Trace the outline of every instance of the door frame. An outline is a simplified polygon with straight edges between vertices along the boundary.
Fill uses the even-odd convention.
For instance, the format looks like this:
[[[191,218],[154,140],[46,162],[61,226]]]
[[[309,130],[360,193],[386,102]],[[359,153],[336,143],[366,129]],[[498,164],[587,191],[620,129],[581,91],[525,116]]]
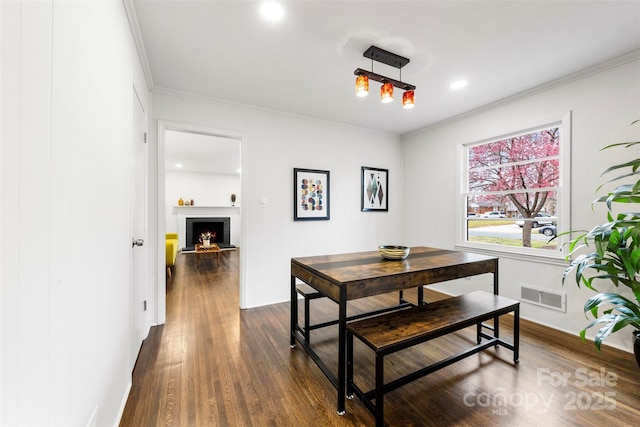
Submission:
[[[229,130],[165,120],[158,120],[157,125],[157,234],[158,247],[157,258],[158,265],[157,314],[158,325],[166,322],[166,290],[165,245],[161,244],[165,241],[166,226],[165,165],[165,131],[171,131],[186,132],[236,140],[240,143],[240,161],[241,167],[240,186],[241,196],[246,193],[244,187],[245,180],[243,176],[246,172],[245,163],[245,137],[240,133]],[[242,249],[246,244],[246,212],[240,205],[240,239],[239,294],[240,308],[246,307],[246,298],[245,273],[246,265],[245,258],[247,251]]]

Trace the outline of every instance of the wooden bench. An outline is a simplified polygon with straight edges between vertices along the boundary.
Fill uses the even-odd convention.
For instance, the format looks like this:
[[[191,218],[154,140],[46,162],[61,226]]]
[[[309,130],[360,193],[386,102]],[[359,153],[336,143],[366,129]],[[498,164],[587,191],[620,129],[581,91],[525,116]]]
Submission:
[[[312,325],[310,322],[310,301],[314,299],[323,298],[327,296],[311,286],[303,283],[296,285],[296,292],[304,298],[304,326],[297,324],[296,325],[297,330],[303,334],[307,343],[310,343],[310,331],[316,329],[338,324],[339,323],[337,319],[324,322]],[[407,302],[404,298],[403,291],[399,291],[399,299],[398,306],[384,308],[348,317],[347,320],[354,320],[408,307],[411,303]],[[422,294],[419,292],[419,298],[422,299]]]
[[[518,362],[519,352],[519,302],[486,292],[477,291],[471,293],[443,300],[353,322],[347,324],[347,395],[356,394],[367,408],[376,416],[376,426],[383,426],[383,402],[384,394],[424,376],[492,346],[501,345],[513,351],[514,364]],[[477,345],[463,352],[430,365],[388,383],[384,384],[384,356],[474,325],[477,327]],[[353,382],[353,339],[354,335],[375,352],[375,389],[365,392]],[[497,337],[497,329],[498,316],[514,312],[513,345]],[[481,323],[494,318],[494,327],[490,328]],[[482,328],[493,329],[493,336],[485,333]]]

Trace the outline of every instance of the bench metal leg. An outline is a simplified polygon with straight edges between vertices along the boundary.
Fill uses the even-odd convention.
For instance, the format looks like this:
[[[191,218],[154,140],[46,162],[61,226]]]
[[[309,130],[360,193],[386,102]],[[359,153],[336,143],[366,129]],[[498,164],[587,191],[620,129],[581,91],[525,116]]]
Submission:
[[[514,311],[514,335],[513,340],[514,352],[513,350],[514,363],[518,363],[519,359],[519,328],[520,324],[519,319],[519,314],[520,308],[518,303]]]
[[[305,312],[304,317],[304,333],[305,339],[309,344],[310,342],[310,327],[309,329],[310,321],[310,300],[311,299],[306,296],[304,298],[304,308]]]
[[[495,263],[495,267],[493,275],[493,291],[494,295],[499,295],[499,283],[498,263],[498,259],[496,258],[494,262]],[[495,316],[497,317],[494,317],[494,326],[493,324],[494,332],[494,336],[495,338],[499,338],[499,316]]]
[[[346,345],[347,357],[347,370],[346,374],[347,376],[346,380],[347,386],[346,392],[348,399],[352,396],[354,392],[353,387],[353,374],[354,370],[353,363],[353,334],[348,331],[346,333],[347,341]]]
[[[424,290],[423,286],[419,286],[417,292],[417,300],[416,305],[422,305],[426,304],[426,301],[424,301]],[[399,300],[398,304],[401,305],[408,303],[404,298],[403,290],[399,290]]]

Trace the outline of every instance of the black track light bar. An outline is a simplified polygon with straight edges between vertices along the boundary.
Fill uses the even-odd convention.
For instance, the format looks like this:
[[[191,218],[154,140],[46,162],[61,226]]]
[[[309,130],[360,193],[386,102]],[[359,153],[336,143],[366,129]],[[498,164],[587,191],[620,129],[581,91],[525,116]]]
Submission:
[[[382,49],[375,46],[370,46],[362,55],[366,57],[378,62],[400,69],[411,61],[409,59]]]

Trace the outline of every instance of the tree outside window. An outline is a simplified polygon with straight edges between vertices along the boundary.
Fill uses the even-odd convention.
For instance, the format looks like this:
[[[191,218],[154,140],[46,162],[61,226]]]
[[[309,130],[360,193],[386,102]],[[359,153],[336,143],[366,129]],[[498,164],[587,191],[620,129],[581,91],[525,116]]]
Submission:
[[[556,225],[558,202],[557,198],[560,181],[560,144],[561,134],[559,125],[539,129],[499,140],[466,146],[466,169],[467,175],[466,212],[474,212],[479,218],[467,219],[467,241],[550,249],[557,249],[557,244],[553,242],[549,243],[549,235],[531,232],[538,226]],[[504,212],[504,218],[500,215],[494,219],[485,213],[489,211]],[[521,231],[515,224],[521,225]],[[482,216],[489,216],[486,220]]]

